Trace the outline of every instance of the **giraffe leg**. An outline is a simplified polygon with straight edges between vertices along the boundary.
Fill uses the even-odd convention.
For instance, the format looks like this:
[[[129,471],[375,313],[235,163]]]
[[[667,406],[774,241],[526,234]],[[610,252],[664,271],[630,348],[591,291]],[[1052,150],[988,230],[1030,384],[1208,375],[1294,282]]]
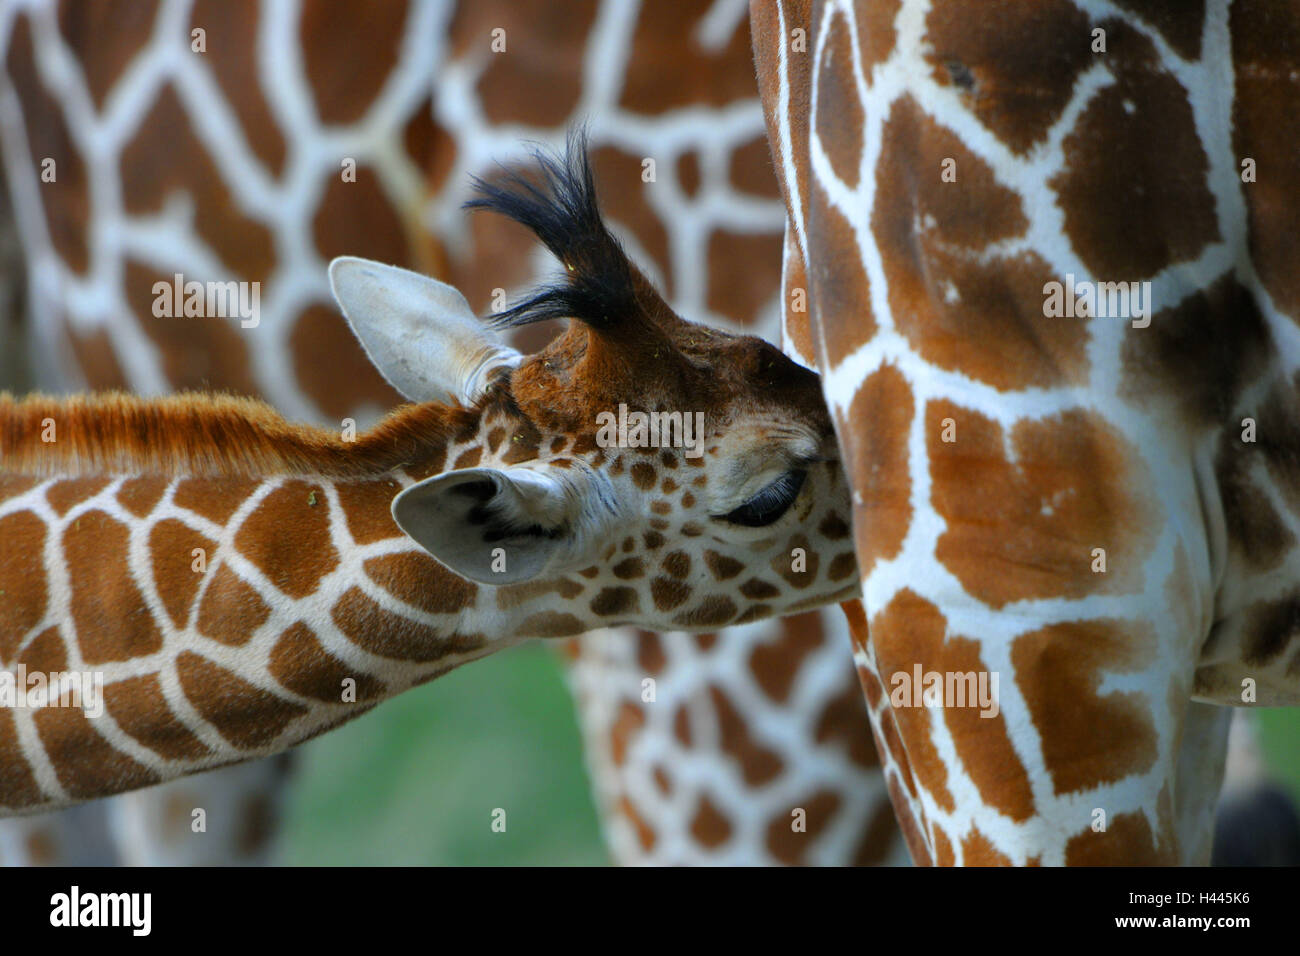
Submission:
[[[1188,708],[1178,759],[1177,788],[1175,794],[1175,811],[1180,845],[1188,862],[1198,865],[1209,865],[1215,833],[1215,815],[1224,778],[1224,772],[1229,743],[1229,729],[1234,721],[1234,709],[1196,702],[1192,702]]]
[[[107,866],[117,863],[103,803],[91,803],[48,813],[0,819],[0,866],[9,867],[36,866]]]
[[[293,761],[289,753],[276,757],[228,767],[118,796],[107,802],[110,825],[123,863],[136,866],[263,865],[270,863]]]
[[[293,759],[288,755],[232,766],[150,788],[49,813],[0,819],[0,866],[213,865],[262,865],[270,863]],[[202,829],[196,829],[197,811],[202,810]]]

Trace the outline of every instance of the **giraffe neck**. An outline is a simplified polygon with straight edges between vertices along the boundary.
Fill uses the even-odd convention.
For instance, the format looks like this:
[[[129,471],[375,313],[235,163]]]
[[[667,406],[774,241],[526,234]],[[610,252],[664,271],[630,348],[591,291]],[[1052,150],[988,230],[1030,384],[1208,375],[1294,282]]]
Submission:
[[[82,705],[0,708],[0,806],[31,810],[91,798],[278,751],[361,714],[383,699],[526,637],[575,635],[591,625],[563,609],[565,581],[483,588],[454,575],[399,532],[389,506],[400,489],[465,450],[446,424],[474,420],[456,410],[422,405],[398,413],[355,443],[363,451],[341,462],[329,454],[334,439],[285,424],[253,403],[183,399],[152,403],[117,398],[101,404],[94,433],[84,403],[44,400],[0,403],[0,592],[0,661],[30,689],[60,673],[86,675]],[[184,414],[190,431],[243,441],[205,455],[175,437]],[[55,439],[43,454],[29,424],[53,423]],[[426,435],[416,443],[411,422],[423,424]]]

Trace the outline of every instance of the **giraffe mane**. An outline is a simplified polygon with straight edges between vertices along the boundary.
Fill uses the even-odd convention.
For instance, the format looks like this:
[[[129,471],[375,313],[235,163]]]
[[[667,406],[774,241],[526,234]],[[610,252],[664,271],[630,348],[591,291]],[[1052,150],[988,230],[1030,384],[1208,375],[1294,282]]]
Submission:
[[[586,129],[578,125],[569,131],[564,155],[538,147],[532,150],[535,183],[519,168],[508,170],[498,184],[471,177],[479,197],[465,203],[465,208],[493,211],[529,228],[566,269],[558,279],[535,290],[525,300],[493,318],[494,328],[515,327],[558,318],[574,318],[599,333],[612,334],[651,330],[668,309],[656,291],[635,266],[602,220],[589,155]]]
[[[20,398],[0,391],[0,472],[45,475],[92,474],[171,474],[261,476],[275,474],[372,477],[441,455],[449,439],[478,420],[478,411],[432,403],[400,406],[371,428],[349,441],[333,430],[289,421],[261,400],[222,394],[188,393],[159,398],[145,398],[117,392],[65,397],[36,394]],[[54,441],[42,440],[52,421]]]

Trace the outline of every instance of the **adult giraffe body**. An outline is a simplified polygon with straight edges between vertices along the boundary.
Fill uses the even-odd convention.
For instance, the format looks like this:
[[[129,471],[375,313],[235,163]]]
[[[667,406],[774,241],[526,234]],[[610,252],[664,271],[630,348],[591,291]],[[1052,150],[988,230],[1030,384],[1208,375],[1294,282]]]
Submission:
[[[203,386],[262,396],[285,415],[337,428],[345,416],[365,424],[397,397],[371,369],[330,304],[323,266],[332,255],[357,254],[399,264],[454,282],[481,312],[536,276],[537,260],[519,229],[460,213],[470,174],[489,175],[531,138],[558,143],[568,122],[588,115],[608,214],[631,251],[681,313],[731,327],[773,331],[781,212],[755,92],[743,3],[679,3],[669,15],[620,0],[595,4],[394,3],[322,4],[133,3],[12,4],[0,12],[0,140],[26,259],[32,357],[43,389],[124,388],[146,394]],[[598,802],[615,860],[630,862],[894,862],[905,859],[884,794],[837,613],[752,624],[718,635],[608,632],[570,643],[572,680]],[[227,774],[230,807],[199,777],[131,795],[116,809],[138,849],[149,822],[182,821],[154,840],[166,860],[172,845],[211,854],[217,818],[251,815],[250,833],[264,833],[268,791],[281,771],[243,766]],[[152,314],[152,284],[178,273],[200,281],[231,278],[261,282],[261,320],[255,329],[219,318],[161,319]],[[209,835],[194,848],[185,808],[209,806]],[[791,810],[808,810],[808,832],[791,833]],[[640,700],[646,676],[659,685],[654,706]],[[44,158],[57,159],[57,180],[41,181]],[[26,837],[34,848],[48,848],[58,834]],[[205,50],[193,50],[194,29],[204,30]],[[496,29],[504,30],[504,52],[493,49]],[[344,178],[343,159],[355,160],[355,176]]]
[[[1295,620],[1297,574],[1300,320],[1294,261],[1298,191],[1292,140],[1300,122],[1300,18],[1288,7],[1212,0],[1173,7],[1099,3],[753,2],[754,47],[773,148],[789,210],[786,286],[806,291],[810,309],[788,331],[799,352],[819,365],[853,486],[865,615],[857,610],[857,658],[893,801],[917,861],[966,864],[1205,862],[1230,710],[1216,705],[1300,703],[1300,657]],[[973,708],[895,706],[895,678],[919,665],[925,672],[992,672],[1000,675],[1000,714],[983,720]],[[1132,307],[1120,315],[1053,310],[1051,290],[1133,282]]]

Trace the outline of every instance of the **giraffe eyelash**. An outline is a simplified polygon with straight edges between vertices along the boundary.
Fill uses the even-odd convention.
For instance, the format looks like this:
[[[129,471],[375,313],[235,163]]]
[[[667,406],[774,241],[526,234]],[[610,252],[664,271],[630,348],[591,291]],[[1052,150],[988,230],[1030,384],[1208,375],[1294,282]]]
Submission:
[[[713,517],[746,527],[763,527],[774,523],[784,515],[798,497],[805,483],[807,472],[800,467],[790,470],[766,486],[741,505],[724,515]]]

